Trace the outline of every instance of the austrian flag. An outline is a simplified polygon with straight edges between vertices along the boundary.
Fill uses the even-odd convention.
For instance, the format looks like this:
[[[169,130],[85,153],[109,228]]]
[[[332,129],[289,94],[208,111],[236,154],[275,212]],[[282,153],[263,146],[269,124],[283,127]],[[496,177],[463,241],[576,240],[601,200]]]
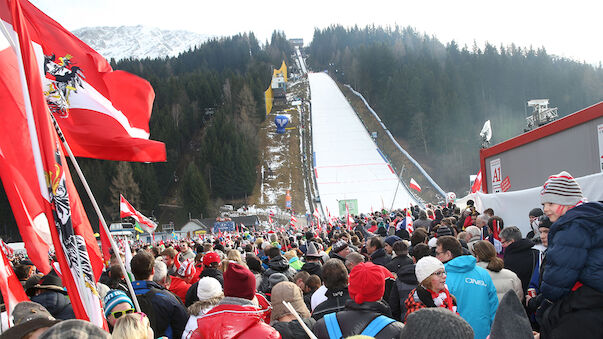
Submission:
[[[135,209],[133,207],[121,194],[120,196],[120,218],[131,217],[135,219],[139,224],[143,230],[149,233],[153,233],[157,226],[157,224],[139,212]]]
[[[148,162],[166,161],[165,144],[150,139],[149,121],[155,93],[149,82],[132,74],[122,71],[113,71],[106,59],[38,9],[28,1],[13,0],[19,2],[22,11],[24,28],[29,31],[37,68],[42,80],[41,87],[48,107],[53,114],[62,130],[69,145],[75,156],[109,160]],[[8,2],[4,0],[0,2],[0,24],[4,26],[10,35],[17,37],[8,7]]]
[[[410,180],[410,188],[411,188],[419,192],[421,192],[421,188],[416,181],[412,178]]]

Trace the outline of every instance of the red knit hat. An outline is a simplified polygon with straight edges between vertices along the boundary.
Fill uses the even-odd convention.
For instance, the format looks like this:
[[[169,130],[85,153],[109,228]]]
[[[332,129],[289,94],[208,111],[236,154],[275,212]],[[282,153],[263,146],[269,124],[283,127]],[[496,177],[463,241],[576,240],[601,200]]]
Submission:
[[[251,300],[255,297],[256,283],[256,279],[252,272],[248,269],[234,262],[230,262],[227,269],[223,274],[224,280],[224,294],[225,296],[242,298]]]
[[[393,278],[393,275],[385,267],[378,265],[368,262],[370,263],[361,263],[355,266],[352,270],[349,277],[349,284],[348,289],[350,296],[357,304],[361,304],[365,302],[372,302],[380,300],[383,296],[385,289],[385,278]]]

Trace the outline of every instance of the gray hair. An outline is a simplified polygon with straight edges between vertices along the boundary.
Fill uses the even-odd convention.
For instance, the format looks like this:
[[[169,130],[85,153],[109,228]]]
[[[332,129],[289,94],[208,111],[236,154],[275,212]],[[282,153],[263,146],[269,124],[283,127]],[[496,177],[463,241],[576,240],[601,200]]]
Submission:
[[[162,260],[158,259],[156,259],[154,263],[154,270],[155,272],[153,276],[153,281],[161,285],[164,281],[167,275],[167,266]]]
[[[509,226],[511,227],[505,227],[500,233],[500,238],[507,240],[519,241],[523,238],[522,234],[518,227],[514,226]]]
[[[491,217],[486,214],[480,214],[477,218],[477,220],[479,220],[485,223],[486,224],[487,224],[490,218]]]

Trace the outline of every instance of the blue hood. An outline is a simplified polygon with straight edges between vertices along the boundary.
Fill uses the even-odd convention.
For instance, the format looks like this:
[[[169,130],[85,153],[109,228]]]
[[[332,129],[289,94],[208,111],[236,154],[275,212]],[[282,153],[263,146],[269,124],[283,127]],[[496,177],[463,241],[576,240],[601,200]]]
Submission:
[[[468,255],[463,255],[453,259],[449,261],[445,264],[445,268],[447,272],[463,273],[468,272],[474,269],[476,265],[476,258],[472,256]]]

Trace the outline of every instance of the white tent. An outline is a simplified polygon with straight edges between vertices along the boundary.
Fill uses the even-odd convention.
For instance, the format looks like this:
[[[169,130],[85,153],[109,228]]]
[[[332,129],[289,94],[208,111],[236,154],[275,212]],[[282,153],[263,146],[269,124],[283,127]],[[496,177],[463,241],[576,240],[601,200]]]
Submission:
[[[470,195],[461,199],[466,202],[469,198],[474,200],[476,209],[481,213],[488,208],[492,208],[495,214],[504,220],[505,227],[512,226],[517,226],[525,236],[530,230],[528,214],[531,209],[538,207],[542,208],[540,201],[540,193],[542,186],[538,186],[530,189],[492,194],[486,194],[478,192]],[[603,172],[582,177],[576,179],[588,201],[599,201],[603,200]]]

